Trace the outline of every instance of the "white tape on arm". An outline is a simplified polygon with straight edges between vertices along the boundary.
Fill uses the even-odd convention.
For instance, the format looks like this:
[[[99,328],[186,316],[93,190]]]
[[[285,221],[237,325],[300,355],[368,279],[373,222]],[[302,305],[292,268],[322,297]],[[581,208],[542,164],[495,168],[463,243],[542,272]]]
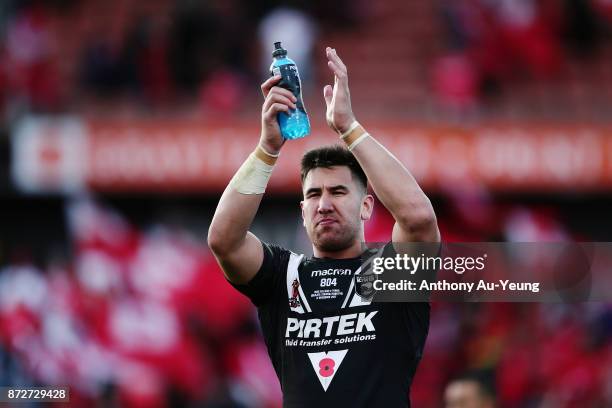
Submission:
[[[363,141],[370,136],[368,132],[364,133],[355,140],[348,146],[348,150],[351,151],[359,144]]]
[[[352,151],[355,147],[366,139],[370,136],[360,124],[356,121],[354,121],[346,132],[341,135],[340,138],[347,146],[349,151]]]
[[[348,136],[360,125],[358,121],[354,120],[347,131],[340,135],[340,139],[341,139],[345,140],[347,136]]]
[[[230,182],[229,185],[241,194],[263,194],[265,190],[274,168],[274,164],[268,164],[257,156],[262,154],[256,151],[249,155],[249,156],[236,173]],[[272,156],[272,155],[258,147],[265,154]],[[272,163],[276,161],[275,157],[273,161],[267,160]]]

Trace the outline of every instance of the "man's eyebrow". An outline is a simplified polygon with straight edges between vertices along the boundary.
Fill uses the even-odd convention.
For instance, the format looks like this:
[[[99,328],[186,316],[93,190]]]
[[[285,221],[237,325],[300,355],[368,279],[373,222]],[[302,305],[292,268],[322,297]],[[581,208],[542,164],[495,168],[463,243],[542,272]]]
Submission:
[[[345,185],[339,184],[341,185],[336,185],[328,187],[327,186],[327,190],[332,191],[337,191],[339,190],[348,191],[348,187]],[[320,193],[323,189],[319,187],[312,187],[305,191],[305,196],[311,193]]]
[[[313,188],[309,188],[305,193],[305,196],[311,193],[320,192],[322,191],[322,189],[317,187],[311,187]]]

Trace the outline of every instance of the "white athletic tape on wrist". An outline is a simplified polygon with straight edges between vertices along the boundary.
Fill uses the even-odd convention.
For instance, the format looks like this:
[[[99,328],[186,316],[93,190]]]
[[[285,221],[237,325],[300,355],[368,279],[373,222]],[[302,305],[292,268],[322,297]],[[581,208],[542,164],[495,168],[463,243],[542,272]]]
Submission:
[[[351,151],[359,144],[363,141],[370,136],[369,133],[366,132],[359,137],[348,146],[348,150]]]
[[[271,176],[274,166],[265,163],[260,159],[256,157],[254,153],[251,153],[247,159],[238,170],[230,182],[229,185],[241,194],[264,194],[268,182]]]
[[[361,125],[356,120],[352,122],[352,123],[347,131],[340,135],[340,139],[344,139],[351,134],[351,132]]]
[[[266,150],[263,146],[259,145],[258,144],[258,148],[261,149],[262,152],[269,156],[273,158],[278,158],[280,154],[281,153],[273,154],[271,153]]]

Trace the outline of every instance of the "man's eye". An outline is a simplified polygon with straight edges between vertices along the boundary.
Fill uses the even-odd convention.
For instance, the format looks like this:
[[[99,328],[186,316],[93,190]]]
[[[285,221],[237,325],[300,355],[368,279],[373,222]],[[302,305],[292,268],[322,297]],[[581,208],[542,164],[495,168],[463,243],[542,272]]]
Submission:
[[[339,191],[336,191],[332,194],[337,195],[342,195],[346,194],[346,192],[342,190],[337,190]]]

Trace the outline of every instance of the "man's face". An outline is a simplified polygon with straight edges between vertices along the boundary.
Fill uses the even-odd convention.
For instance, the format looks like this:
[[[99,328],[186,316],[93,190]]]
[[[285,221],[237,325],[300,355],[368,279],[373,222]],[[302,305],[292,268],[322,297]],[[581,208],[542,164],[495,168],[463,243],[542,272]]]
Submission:
[[[455,381],[448,385],[445,391],[444,399],[445,403],[445,408],[488,408],[493,406],[491,399],[485,398],[481,395],[479,385],[474,381]]]
[[[314,246],[323,251],[338,251],[350,247],[360,236],[362,221],[370,218],[372,207],[372,197],[365,194],[358,181],[353,179],[350,169],[345,166],[334,166],[329,168],[316,168],[310,171],[305,178],[303,187],[304,199],[301,203],[303,220],[307,233]]]

